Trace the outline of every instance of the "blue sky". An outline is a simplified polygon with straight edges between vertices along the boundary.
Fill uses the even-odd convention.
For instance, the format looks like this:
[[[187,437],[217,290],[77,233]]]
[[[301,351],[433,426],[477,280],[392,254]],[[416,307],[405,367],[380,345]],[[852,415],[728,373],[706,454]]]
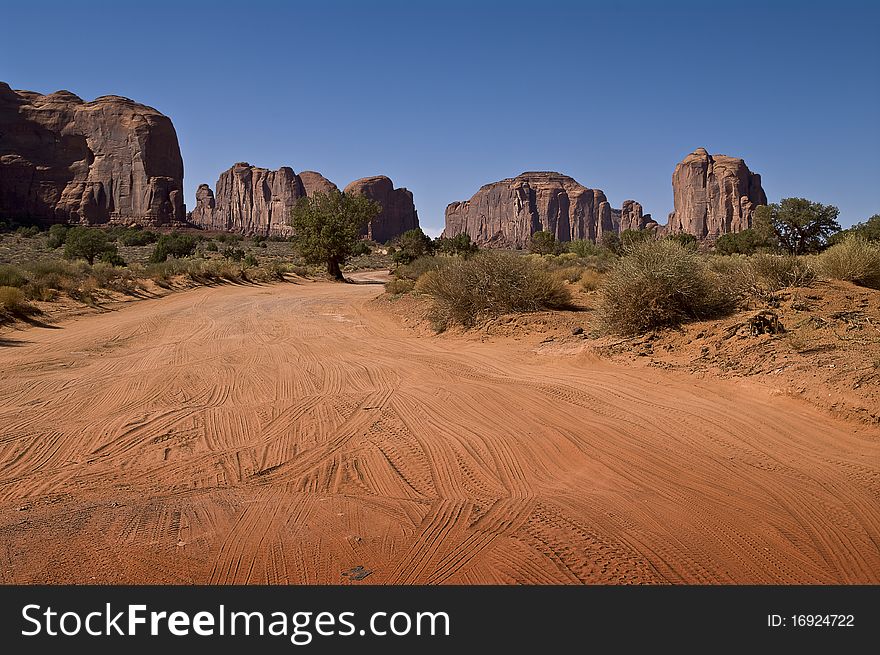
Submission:
[[[445,205],[469,197],[483,184],[530,170],[557,170],[606,193],[613,206],[634,197],[663,224],[672,208],[671,174],[677,161],[696,148],[743,157],[752,170],[761,173],[770,201],[796,195],[839,206],[844,226],[880,211],[880,2],[519,2],[228,2],[3,2],[0,78],[14,87],[47,93],[64,88],[88,100],[103,94],[124,95],[159,109],[174,120],[184,158],[187,208],[191,208],[198,183],[214,184],[220,172],[239,160],[270,168],[319,171],[340,186],[365,175],[385,174],[413,191],[423,227],[434,235],[442,229]]]

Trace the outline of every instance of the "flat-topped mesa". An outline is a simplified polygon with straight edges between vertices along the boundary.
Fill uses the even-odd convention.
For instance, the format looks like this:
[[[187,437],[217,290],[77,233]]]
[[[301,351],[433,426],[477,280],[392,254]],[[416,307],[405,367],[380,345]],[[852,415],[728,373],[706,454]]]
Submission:
[[[761,185],[761,175],[750,171],[742,159],[723,155],[711,155],[703,148],[698,148],[677,165],[672,177],[674,200],[674,210],[669,216],[668,227],[669,233],[686,232],[700,238],[715,238],[723,234],[740,231],[751,227],[754,210],[757,206],[767,204],[767,197]]]
[[[526,248],[533,233],[540,231],[550,232],[560,241],[584,240],[599,241],[605,232],[620,232],[622,219],[629,225],[650,222],[650,215],[643,216],[641,205],[632,201],[627,206],[624,220],[624,211],[612,209],[603,191],[585,187],[572,178],[556,172],[539,171],[523,173],[516,177],[485,185],[468,201],[450,203],[446,210],[446,223],[443,236],[452,237],[465,232],[479,245],[499,247]]]
[[[387,176],[372,176],[353,181],[345,187],[344,193],[364,196],[379,203],[383,210],[370,222],[365,231],[365,235],[370,239],[380,243],[384,243],[409,230],[419,227],[418,216],[413,199],[413,195],[407,188],[394,188],[392,181]]]
[[[176,133],[170,119],[154,109],[120,96],[102,96],[88,103],[67,90],[45,95],[30,91],[16,91],[0,81],[0,217],[41,224],[68,222],[85,224],[132,223],[155,226],[183,223],[185,216],[183,197],[183,165]]]

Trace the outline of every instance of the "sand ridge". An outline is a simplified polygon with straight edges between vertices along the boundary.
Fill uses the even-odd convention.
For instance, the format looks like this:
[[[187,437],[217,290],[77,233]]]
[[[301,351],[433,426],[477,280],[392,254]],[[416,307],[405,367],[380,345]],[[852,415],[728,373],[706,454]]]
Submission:
[[[582,355],[540,355],[515,342],[426,337],[407,330],[371,305],[381,286],[314,283],[196,289],[59,324],[60,329],[33,328],[5,335],[0,360],[0,581],[7,583],[526,583],[876,583],[880,581],[880,439],[877,429],[835,419],[794,398],[770,395],[760,386],[623,366]],[[360,566],[368,575],[345,575]]]

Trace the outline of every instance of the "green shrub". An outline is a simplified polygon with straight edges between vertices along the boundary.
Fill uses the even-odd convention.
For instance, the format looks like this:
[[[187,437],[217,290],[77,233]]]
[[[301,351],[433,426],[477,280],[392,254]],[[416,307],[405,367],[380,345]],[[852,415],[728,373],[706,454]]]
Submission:
[[[248,253],[243,260],[243,264],[247,267],[254,267],[258,265],[258,259],[252,253]]]
[[[14,265],[2,264],[0,267],[0,286],[15,287],[21,287],[25,285],[27,281],[20,268]]]
[[[392,261],[402,264],[407,264],[421,257],[432,254],[434,243],[419,227],[401,234],[396,241],[398,246],[392,255]]]
[[[363,240],[361,240],[354,244],[351,250],[351,256],[360,256],[369,255],[372,251],[368,243]]]
[[[530,239],[529,250],[532,254],[556,254],[560,248],[555,237],[551,232],[543,231],[537,231],[531,235]]]
[[[774,244],[762,232],[750,228],[739,232],[724,234],[717,239],[714,245],[715,252],[720,255],[726,255],[741,254],[750,255],[763,250],[773,250]]]
[[[161,236],[158,240],[149,261],[152,263],[158,263],[165,262],[170,257],[178,259],[192,256],[196,248],[196,240],[191,236],[174,232]]]
[[[127,262],[116,252],[104,251],[99,257],[99,262],[111,265],[117,267],[125,267]]]
[[[56,224],[49,227],[47,242],[46,244],[48,248],[56,249],[64,245],[69,229],[68,225]]]
[[[479,249],[476,243],[472,242],[469,234],[463,232],[451,238],[440,237],[434,240],[434,246],[437,251],[446,254],[464,257],[467,258],[477,253]]]
[[[637,230],[627,229],[620,233],[620,248],[623,251],[638,243],[655,240],[656,236],[654,232],[649,230]]]
[[[123,231],[117,236],[117,240],[125,246],[143,246],[158,242],[161,236],[157,233],[149,230],[144,230],[137,228],[128,228]]]
[[[66,235],[64,247],[64,258],[69,259],[85,259],[90,265],[94,263],[96,258],[105,253],[115,254],[117,250],[116,245],[108,240],[107,234],[102,229],[77,226],[69,229]]]
[[[698,239],[692,234],[684,232],[667,235],[665,238],[675,241],[684,247],[696,250],[698,246]],[[647,230],[642,232],[648,232]]]
[[[225,247],[221,252],[222,256],[227,259],[232,261],[239,262],[243,260],[245,256],[244,250],[238,248],[230,247]]]
[[[21,226],[16,229],[15,234],[20,237],[25,238],[32,238],[40,234],[40,229],[36,226]]]
[[[455,322],[469,328],[482,319],[501,314],[567,308],[572,303],[568,287],[539,266],[523,257],[501,252],[483,252],[469,259],[449,258],[443,266],[429,270],[419,277],[414,290],[430,296],[433,306],[429,317],[440,331]]]
[[[603,233],[600,240],[602,247],[615,255],[619,255],[622,250],[622,245],[620,237],[616,232],[609,232],[611,231]]]
[[[443,258],[434,256],[423,256],[413,260],[407,264],[399,266],[394,270],[394,274],[397,278],[415,281],[426,272],[442,265],[447,258]]]
[[[851,234],[842,241],[823,252],[818,258],[818,266],[821,273],[828,278],[850,281],[859,285],[876,289],[880,289],[880,242],[868,240],[856,234]]]
[[[214,241],[208,241],[205,245],[204,250],[210,252],[218,252],[219,250],[218,246],[217,245]]]
[[[408,293],[413,290],[415,283],[413,280],[405,278],[394,278],[385,283],[385,289],[387,293],[395,295],[400,294]]]
[[[594,256],[604,256],[608,254],[607,249],[588,240],[574,240],[567,243],[566,247],[568,251],[575,254],[579,257],[584,258]]]
[[[720,316],[733,310],[737,302],[697,253],[675,241],[665,239],[635,243],[624,250],[624,254],[606,276],[600,290],[599,317],[606,331],[623,334],[636,334],[663,327],[678,325],[683,322]]]

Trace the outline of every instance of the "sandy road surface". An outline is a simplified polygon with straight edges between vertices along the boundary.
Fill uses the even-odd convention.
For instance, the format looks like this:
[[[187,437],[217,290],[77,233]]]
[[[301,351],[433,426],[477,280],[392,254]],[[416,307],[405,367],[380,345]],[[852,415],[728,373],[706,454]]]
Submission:
[[[0,359],[0,582],[319,583],[842,583],[880,581],[880,438],[876,431],[836,421],[793,399],[771,396],[759,388],[621,368],[582,356],[536,354],[513,342],[484,343],[413,335],[370,306],[379,286],[318,283],[198,289],[132,305],[112,313],[4,335]],[[345,574],[357,566],[373,573],[360,582]]]

